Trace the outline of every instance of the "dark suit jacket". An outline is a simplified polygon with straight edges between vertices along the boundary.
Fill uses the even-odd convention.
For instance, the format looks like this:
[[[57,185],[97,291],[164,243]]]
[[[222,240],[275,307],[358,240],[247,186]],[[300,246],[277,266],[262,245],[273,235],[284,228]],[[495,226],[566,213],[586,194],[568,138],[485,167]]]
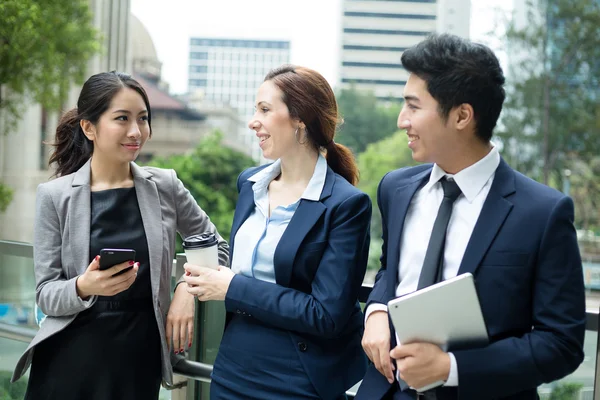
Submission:
[[[366,269],[370,239],[371,200],[329,168],[319,202],[302,199],[274,253],[275,284],[238,275],[232,280],[225,302],[228,322],[234,313],[249,318],[254,318],[265,324],[288,331],[312,383],[322,398],[335,398],[361,379],[366,370],[366,360],[360,344],[363,330],[363,315],[357,299]],[[231,232],[231,250],[235,251],[235,234],[255,208],[253,182],[246,180],[265,166],[243,171],[238,180],[239,196]]]
[[[491,343],[483,348],[453,351],[458,367],[459,387],[440,390],[437,399],[536,399],[536,386],[562,378],[575,370],[583,360],[583,344],[585,329],[585,300],[582,267],[573,221],[574,211],[571,199],[557,191],[534,181],[513,170],[501,159],[489,193],[470,239],[459,269],[459,274],[470,272],[475,276],[476,286]],[[432,164],[392,171],[381,180],[378,192],[378,200],[383,222],[383,242],[381,265],[368,303],[386,303],[394,297],[398,282],[399,248],[405,217],[413,194],[429,180]],[[357,399],[379,400],[389,386],[384,377],[371,365],[364,379]]]

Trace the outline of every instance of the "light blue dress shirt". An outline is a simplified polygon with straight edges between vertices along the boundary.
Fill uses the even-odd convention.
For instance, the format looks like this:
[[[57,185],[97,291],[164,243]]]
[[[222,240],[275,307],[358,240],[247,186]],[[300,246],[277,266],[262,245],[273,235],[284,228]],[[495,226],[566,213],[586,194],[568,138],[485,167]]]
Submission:
[[[295,202],[286,206],[277,206],[269,218],[269,206],[268,187],[271,181],[281,174],[281,163],[280,159],[247,179],[254,182],[253,186],[255,209],[245,222],[241,226],[235,236],[235,249],[230,267],[235,273],[269,282],[275,283],[274,258],[275,250],[280,240],[302,199],[314,201],[319,201],[324,186],[327,172],[327,161],[323,156],[319,155],[313,174],[301,197]]]

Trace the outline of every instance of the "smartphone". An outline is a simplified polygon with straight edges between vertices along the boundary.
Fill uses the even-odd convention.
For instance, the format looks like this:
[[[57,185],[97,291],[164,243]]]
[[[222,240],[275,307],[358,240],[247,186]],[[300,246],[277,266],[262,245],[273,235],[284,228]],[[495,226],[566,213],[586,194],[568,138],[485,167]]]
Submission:
[[[135,257],[136,253],[134,249],[117,249],[105,248],[100,251],[100,265],[99,269],[104,270],[113,267],[114,265],[122,263],[128,261],[135,261]],[[123,273],[134,267],[129,267],[119,272],[118,274]]]

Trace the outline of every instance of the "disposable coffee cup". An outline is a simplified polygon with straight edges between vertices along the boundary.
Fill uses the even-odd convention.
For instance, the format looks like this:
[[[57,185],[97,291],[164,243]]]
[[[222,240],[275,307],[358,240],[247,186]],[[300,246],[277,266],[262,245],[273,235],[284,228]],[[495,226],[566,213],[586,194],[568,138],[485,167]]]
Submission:
[[[184,239],[183,246],[188,263],[208,268],[217,269],[219,264],[218,253],[218,241],[216,235],[210,232],[206,232],[201,234],[188,237]]]

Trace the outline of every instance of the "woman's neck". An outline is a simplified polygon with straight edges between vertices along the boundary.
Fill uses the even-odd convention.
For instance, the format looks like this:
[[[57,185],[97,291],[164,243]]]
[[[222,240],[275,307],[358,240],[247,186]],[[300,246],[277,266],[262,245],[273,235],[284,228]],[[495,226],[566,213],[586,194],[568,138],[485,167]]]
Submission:
[[[281,158],[281,174],[279,178],[280,182],[287,185],[294,185],[301,184],[306,186],[312,177],[315,169],[319,154],[317,151],[310,149],[306,149],[286,155],[287,156]]]
[[[91,162],[91,187],[96,190],[103,190],[116,188],[129,187],[133,186],[133,180],[130,163],[116,163],[113,161],[103,160],[102,157],[97,156],[93,156]]]

